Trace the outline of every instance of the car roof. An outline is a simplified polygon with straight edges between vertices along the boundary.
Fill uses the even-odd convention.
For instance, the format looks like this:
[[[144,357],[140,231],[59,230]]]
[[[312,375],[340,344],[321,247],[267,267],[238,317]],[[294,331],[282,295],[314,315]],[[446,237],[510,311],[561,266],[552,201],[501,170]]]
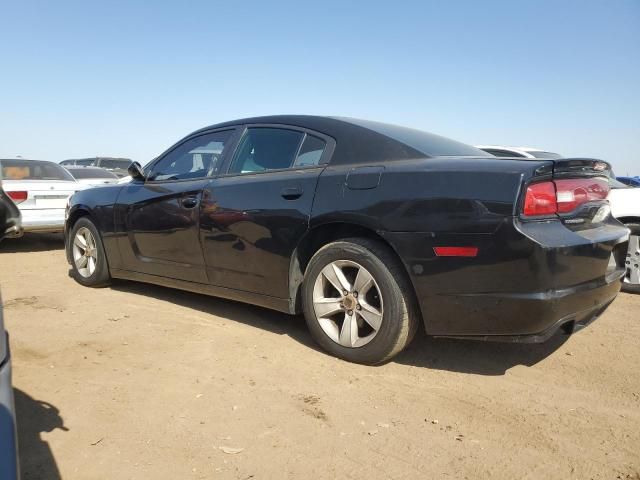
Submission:
[[[271,115],[245,118],[216,124],[198,130],[190,135],[197,135],[210,130],[249,124],[276,125],[284,125],[297,127],[314,131],[332,138],[337,142],[331,161],[332,165],[352,163],[354,159],[372,162],[421,158],[426,158],[430,156],[398,138],[381,132],[387,127],[410,131],[415,130],[410,128],[345,117],[306,115]],[[428,132],[420,131],[434,137],[439,137]],[[483,156],[484,152],[478,152],[477,156]],[[442,139],[451,142],[456,142],[449,139]]]
[[[29,159],[21,158],[0,158],[0,162],[4,162],[8,161],[13,162],[39,162],[52,163],[58,165],[58,163],[56,162],[51,161],[47,160]]]

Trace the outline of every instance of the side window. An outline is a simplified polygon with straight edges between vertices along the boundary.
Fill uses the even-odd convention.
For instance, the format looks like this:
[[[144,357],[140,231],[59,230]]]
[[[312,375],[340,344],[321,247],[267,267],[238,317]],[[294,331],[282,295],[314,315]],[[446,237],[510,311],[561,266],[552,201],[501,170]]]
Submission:
[[[233,130],[226,130],[202,135],[191,139],[181,144],[154,164],[148,177],[152,181],[193,179],[211,176],[219,165],[228,143],[232,136]]]
[[[305,133],[297,131],[277,128],[256,127],[248,129],[241,141],[228,173],[248,173],[261,172],[269,170],[289,168],[293,163]]]
[[[307,134],[301,148],[293,165],[301,167],[304,166],[318,165],[322,157],[326,145],[325,141],[315,136]]]

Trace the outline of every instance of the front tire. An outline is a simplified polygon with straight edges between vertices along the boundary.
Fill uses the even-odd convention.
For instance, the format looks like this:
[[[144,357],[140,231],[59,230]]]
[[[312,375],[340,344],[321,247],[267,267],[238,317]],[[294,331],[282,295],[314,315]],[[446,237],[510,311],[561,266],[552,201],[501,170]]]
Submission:
[[[628,249],[625,261],[627,270],[622,285],[622,291],[629,293],[640,293],[640,223],[628,223],[624,225],[631,230]]]
[[[379,242],[361,238],[352,238],[331,243],[321,248],[312,258],[307,267],[302,287],[303,307],[307,324],[315,340],[328,352],[347,361],[371,365],[379,364],[387,361],[403,350],[411,341],[417,329],[418,315],[412,287],[401,264],[387,246]]]
[[[82,285],[92,287],[100,287],[107,286],[110,282],[110,277],[106,255],[98,229],[92,221],[86,217],[82,217],[76,222],[71,230],[67,247],[68,251],[68,256],[71,260],[71,275],[76,281]]]

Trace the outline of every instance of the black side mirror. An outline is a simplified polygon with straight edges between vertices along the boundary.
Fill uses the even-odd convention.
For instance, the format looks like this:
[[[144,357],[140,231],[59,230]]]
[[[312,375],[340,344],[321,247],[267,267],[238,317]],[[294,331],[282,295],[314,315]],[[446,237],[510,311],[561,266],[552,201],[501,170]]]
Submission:
[[[139,180],[144,181],[146,178],[143,170],[141,166],[138,162],[132,162],[129,166],[127,171],[128,171],[129,176],[130,176],[135,180]]]

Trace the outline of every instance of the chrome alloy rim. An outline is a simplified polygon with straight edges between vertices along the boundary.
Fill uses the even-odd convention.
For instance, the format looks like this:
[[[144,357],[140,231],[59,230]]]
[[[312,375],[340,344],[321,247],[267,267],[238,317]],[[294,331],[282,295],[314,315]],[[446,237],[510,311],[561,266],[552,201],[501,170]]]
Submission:
[[[323,331],[335,342],[345,347],[356,348],[368,344],[376,335],[381,327],[383,319],[383,300],[379,287],[370,272],[356,262],[345,260],[337,260],[325,266],[316,279],[313,292],[313,306],[316,317]]]
[[[640,284],[640,236],[636,235],[631,235],[629,240],[628,249],[626,257],[626,274],[624,278],[625,283],[636,285]]]
[[[96,242],[94,237],[90,230],[85,227],[81,227],[77,232],[73,240],[73,258],[76,269],[82,277],[87,278],[91,276],[95,272],[97,264],[97,253]]]

